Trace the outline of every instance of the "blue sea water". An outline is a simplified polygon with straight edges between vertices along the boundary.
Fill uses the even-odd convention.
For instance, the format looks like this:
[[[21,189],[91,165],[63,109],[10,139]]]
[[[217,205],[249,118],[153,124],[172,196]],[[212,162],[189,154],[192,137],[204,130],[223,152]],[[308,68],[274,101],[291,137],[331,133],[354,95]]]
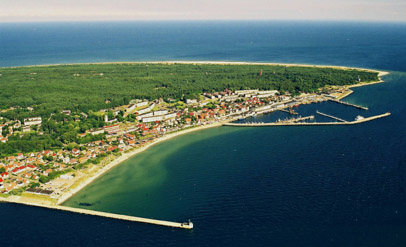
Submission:
[[[300,106],[297,110],[304,115],[317,109],[349,120],[359,114],[367,116],[391,111],[390,117],[354,126],[286,127],[240,129],[229,127],[221,127],[188,134],[160,144],[117,167],[66,203],[72,205],[79,202],[92,202],[95,209],[119,213],[179,221],[191,218],[195,224],[195,229],[191,231],[154,226],[11,204],[0,204],[1,234],[0,246],[186,246],[406,246],[406,131],[405,127],[406,113],[406,24],[391,23],[250,22],[135,22],[131,23],[68,23],[0,24],[0,67],[40,64],[117,61],[199,60],[273,62],[339,65],[390,70],[391,74],[384,77],[385,83],[358,88],[345,100],[371,108],[367,112],[332,103]],[[257,118],[260,122],[280,116],[266,115]]]

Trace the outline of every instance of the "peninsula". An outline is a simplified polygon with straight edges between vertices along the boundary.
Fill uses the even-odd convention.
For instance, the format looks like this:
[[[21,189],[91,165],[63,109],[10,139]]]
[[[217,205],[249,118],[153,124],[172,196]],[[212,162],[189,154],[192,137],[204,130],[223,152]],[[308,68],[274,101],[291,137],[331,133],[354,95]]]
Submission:
[[[339,101],[351,93],[350,87],[382,82],[380,78],[385,72],[340,67],[267,64],[196,62],[152,62],[142,63],[80,64],[0,68],[0,201],[48,207],[75,212],[79,210],[60,206],[64,201],[107,171],[132,156],[155,144],[184,133],[217,126],[254,115],[287,109],[291,112],[293,106],[329,100]],[[174,227],[191,228],[185,223],[161,223]],[[87,212],[82,213],[98,215],[104,214]],[[111,215],[105,217],[125,218]],[[294,123],[300,120],[292,119]],[[359,123],[367,121],[360,119]]]

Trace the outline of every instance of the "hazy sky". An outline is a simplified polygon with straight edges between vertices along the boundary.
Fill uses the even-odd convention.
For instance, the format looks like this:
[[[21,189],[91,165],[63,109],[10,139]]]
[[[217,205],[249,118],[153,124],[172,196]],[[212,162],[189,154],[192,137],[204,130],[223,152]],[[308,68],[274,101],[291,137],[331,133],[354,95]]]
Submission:
[[[94,20],[206,20],[216,20],[241,19],[246,20],[268,19],[273,20],[343,20],[401,21],[406,22],[406,0],[1,0],[0,15],[0,22],[29,21],[71,21]]]

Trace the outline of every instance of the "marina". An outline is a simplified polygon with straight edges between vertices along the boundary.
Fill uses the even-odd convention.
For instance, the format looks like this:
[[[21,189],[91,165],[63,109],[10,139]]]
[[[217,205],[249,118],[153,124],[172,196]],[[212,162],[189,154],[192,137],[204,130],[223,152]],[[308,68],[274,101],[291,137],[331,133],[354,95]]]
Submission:
[[[351,125],[358,124],[390,116],[392,114],[389,112],[386,113],[366,118],[356,118],[358,119],[353,121],[335,122],[308,122],[286,121],[282,122],[262,123],[224,123],[223,126],[244,127],[262,127],[283,126],[310,126],[331,125]]]

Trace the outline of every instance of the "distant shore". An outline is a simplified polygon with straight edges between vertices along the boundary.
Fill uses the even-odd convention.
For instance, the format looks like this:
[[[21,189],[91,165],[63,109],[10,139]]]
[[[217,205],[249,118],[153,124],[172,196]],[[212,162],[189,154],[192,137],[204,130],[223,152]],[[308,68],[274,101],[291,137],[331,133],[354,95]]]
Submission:
[[[325,68],[348,69],[355,69],[365,71],[370,71],[377,72],[383,75],[388,74],[389,72],[373,69],[343,66],[333,65],[320,65],[306,64],[284,63],[260,62],[233,61],[179,61],[173,60],[175,61],[127,61],[105,62],[100,62],[78,63],[55,64],[33,65],[20,66],[16,66],[2,67],[5,68],[30,67],[42,67],[59,66],[82,65],[86,65],[109,64],[202,64],[225,65],[262,65],[277,66],[300,67],[310,67]]]

